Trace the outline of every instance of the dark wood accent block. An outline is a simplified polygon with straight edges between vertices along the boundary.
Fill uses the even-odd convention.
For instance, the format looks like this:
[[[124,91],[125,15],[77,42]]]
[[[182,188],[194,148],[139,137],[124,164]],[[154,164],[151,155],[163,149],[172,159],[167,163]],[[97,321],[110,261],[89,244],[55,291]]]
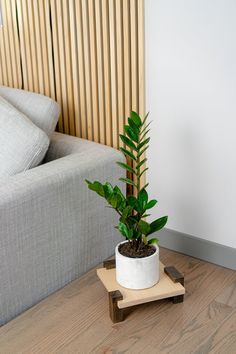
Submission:
[[[184,295],[180,295],[178,296],[174,296],[172,299],[173,304],[182,303],[184,300]]]
[[[113,260],[107,260],[103,262],[103,267],[107,269],[111,269],[115,268],[116,264],[115,263],[115,259],[111,259]]]
[[[120,291],[118,290],[114,291],[112,291],[108,293],[109,297],[109,307],[110,317],[113,323],[117,323],[123,321],[124,319],[124,313],[123,309],[118,308],[117,303],[119,300],[123,300],[123,297]]]
[[[168,266],[164,268],[164,272],[170,277],[173,282],[177,283],[177,282],[182,284],[184,287],[184,278],[183,274],[182,274],[173,266]]]

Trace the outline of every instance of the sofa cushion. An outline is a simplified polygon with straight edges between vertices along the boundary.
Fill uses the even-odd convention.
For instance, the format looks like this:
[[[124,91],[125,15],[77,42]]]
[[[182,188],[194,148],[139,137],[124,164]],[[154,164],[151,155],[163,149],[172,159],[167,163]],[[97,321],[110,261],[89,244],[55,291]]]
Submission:
[[[49,138],[43,131],[31,122],[28,118],[0,96],[0,177],[13,175],[36,166],[42,161],[47,151],[49,144]]]
[[[59,118],[60,112],[60,107],[55,101],[48,97],[43,95],[23,90],[8,87],[4,86],[0,86],[0,95],[13,105],[16,108],[24,114],[36,125],[41,129],[49,136],[50,136],[55,129],[57,123]]]

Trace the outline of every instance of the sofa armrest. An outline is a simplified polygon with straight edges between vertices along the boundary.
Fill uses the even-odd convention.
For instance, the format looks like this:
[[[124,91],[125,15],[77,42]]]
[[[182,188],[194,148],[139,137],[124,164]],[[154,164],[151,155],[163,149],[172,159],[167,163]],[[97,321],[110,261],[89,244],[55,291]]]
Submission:
[[[93,153],[97,154],[104,153],[116,153],[118,158],[123,158],[123,156],[117,151],[107,146],[100,144],[95,143],[84,139],[55,132],[52,135],[50,139],[50,145],[47,153],[45,158],[45,162],[53,161],[53,160],[73,154],[80,154],[82,156],[88,153],[93,157]]]
[[[0,185],[0,324],[4,323],[85,272],[113,254],[115,245],[120,241],[119,234],[114,227],[118,221],[118,217],[112,209],[105,208],[105,204],[101,198],[88,189],[84,179],[106,181],[116,184],[122,172],[115,162],[123,158],[120,152],[108,147],[81,139],[56,134],[49,152],[48,159],[53,158],[54,160],[27,171],[6,179],[2,179]]]

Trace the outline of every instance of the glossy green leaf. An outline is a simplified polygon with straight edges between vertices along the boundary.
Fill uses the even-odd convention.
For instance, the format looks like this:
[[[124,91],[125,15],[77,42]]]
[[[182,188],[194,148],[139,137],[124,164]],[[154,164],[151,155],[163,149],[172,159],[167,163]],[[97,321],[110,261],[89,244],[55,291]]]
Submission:
[[[135,208],[136,204],[137,206],[137,201],[136,197],[132,196],[128,196],[127,199],[127,203],[134,208]]]
[[[148,146],[146,146],[137,154],[137,158],[138,158],[149,148],[149,144]]]
[[[108,200],[109,204],[115,209],[119,208],[119,206],[122,201],[122,199],[120,195],[116,193],[115,194],[114,192]]]
[[[136,147],[134,143],[127,137],[121,134],[120,133],[120,137],[124,144],[128,146],[129,147],[131,148],[129,149],[136,150]]]
[[[150,200],[145,206],[145,210],[153,208],[157,203],[157,200]]]
[[[140,220],[138,224],[138,229],[143,233],[141,234],[147,235],[148,235],[148,234],[150,230],[150,226],[146,221],[142,220]]]
[[[142,217],[143,218],[149,217],[151,214],[143,214]]]
[[[141,135],[140,142],[142,142],[146,135],[149,133],[150,129],[147,130],[147,132],[146,130],[142,136]]]
[[[136,161],[137,160],[133,153],[132,152],[127,150],[124,148],[120,147],[120,151],[122,151],[122,153],[126,156],[130,157],[133,161]]]
[[[140,131],[140,128],[138,127],[137,126],[131,118],[128,118],[128,123],[129,125],[136,134],[139,135]]]
[[[145,125],[147,119],[149,115],[149,111],[145,116],[143,120],[142,125]]]
[[[140,127],[142,124],[141,118],[140,117],[136,112],[132,111],[131,114],[131,118],[137,127]]]
[[[124,223],[120,222],[119,221],[118,228],[119,230],[124,237],[128,238],[129,236],[128,228],[127,227]]]
[[[110,197],[113,192],[113,188],[111,184],[107,182],[106,182],[103,187],[104,193],[106,199]]]
[[[119,180],[130,185],[132,185],[136,187],[138,187],[136,185],[132,180],[128,178],[122,178],[124,177],[120,178],[119,179]]]
[[[89,189],[96,192],[98,194],[103,197],[105,196],[105,195],[104,191],[103,186],[100,182],[96,181],[95,181],[92,183],[88,181],[86,181],[88,184]]]
[[[132,239],[133,237],[133,229],[128,229],[128,239]]]
[[[133,131],[131,127],[127,125],[125,125],[124,128],[125,131],[128,136],[131,140],[136,142],[137,143],[139,142],[139,138],[138,134],[135,133],[135,131]]]
[[[141,190],[146,189],[149,184],[150,183],[146,183],[142,188]]]
[[[113,190],[114,190],[115,193],[119,194],[122,198],[124,201],[126,199],[124,195],[118,186],[116,185]]]
[[[150,232],[149,230],[148,235],[158,231],[160,230],[166,225],[168,218],[169,217],[165,216],[163,217],[162,217],[158,219],[157,219],[150,224]]]
[[[138,179],[140,179],[144,173],[148,170],[148,167],[146,167],[141,173],[138,177]]]
[[[138,197],[139,198],[137,198],[139,202],[140,202],[142,206],[146,204],[148,200],[148,194],[146,190],[144,189],[143,189],[139,192]]]
[[[137,164],[136,169],[139,169],[147,160],[147,158],[145,158]]]
[[[159,241],[157,238],[153,238],[149,240],[148,243],[150,245],[157,245]]]
[[[133,208],[133,207],[129,205],[130,206],[128,206],[123,210],[122,217],[123,218],[125,219],[132,214]]]
[[[144,140],[144,141],[139,144],[138,143],[137,149],[138,151],[145,145],[150,141],[150,137],[148,137],[148,138]]]
[[[117,164],[118,165],[124,169],[125,169],[130,172],[134,174],[136,174],[136,172],[132,167],[125,163],[121,162],[116,162]]]
[[[146,131],[152,122],[151,120],[140,132],[141,135]]]

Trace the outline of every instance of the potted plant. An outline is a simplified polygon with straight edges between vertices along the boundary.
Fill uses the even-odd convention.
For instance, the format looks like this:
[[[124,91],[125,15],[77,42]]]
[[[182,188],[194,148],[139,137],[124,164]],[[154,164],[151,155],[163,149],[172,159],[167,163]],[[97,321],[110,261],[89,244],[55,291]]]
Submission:
[[[167,216],[161,217],[150,223],[145,220],[149,216],[148,211],[156,205],[157,200],[149,200],[148,194],[146,190],[148,183],[142,187],[140,181],[142,176],[148,168],[144,166],[148,158],[141,157],[148,148],[149,139],[148,135],[150,123],[146,124],[148,113],[143,120],[136,112],[132,112],[127,125],[124,126],[124,134],[120,134],[120,138],[126,147],[120,147],[120,150],[128,160],[129,163],[118,161],[117,164],[129,173],[129,178],[120,178],[120,180],[128,185],[132,186],[132,192],[125,196],[117,185],[113,186],[107,181],[104,185],[98,181],[91,182],[86,180],[89,188],[107,201],[108,205],[118,213],[119,217],[117,228],[125,240],[117,245],[115,250],[116,262],[116,278],[118,283],[126,288],[135,289],[143,289],[151,287],[159,281],[159,254],[158,239],[148,237],[153,233],[158,231],[164,227],[167,221]]]

